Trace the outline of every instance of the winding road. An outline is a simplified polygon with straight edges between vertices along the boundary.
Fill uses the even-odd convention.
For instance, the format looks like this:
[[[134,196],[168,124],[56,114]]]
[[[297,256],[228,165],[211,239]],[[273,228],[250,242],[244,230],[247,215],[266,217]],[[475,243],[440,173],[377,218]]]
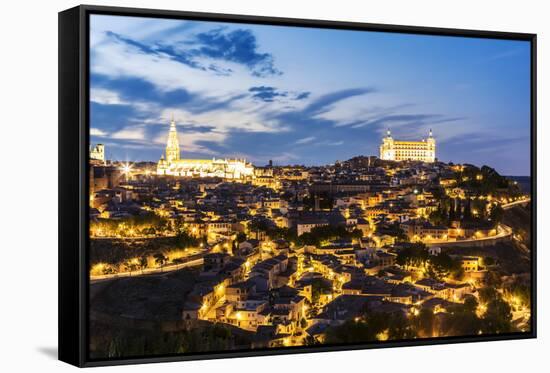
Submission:
[[[169,265],[165,266],[161,268],[148,268],[141,270],[129,272],[123,272],[114,274],[110,274],[94,276],[90,276],[90,283],[96,283],[108,280],[127,277],[137,277],[146,275],[157,274],[165,273],[189,267],[199,266],[203,264],[203,260],[204,259],[200,258],[184,263]]]
[[[526,204],[532,201],[530,197],[527,197],[527,198],[512,202],[505,204],[504,203],[501,207],[505,210],[512,208],[516,206]]]

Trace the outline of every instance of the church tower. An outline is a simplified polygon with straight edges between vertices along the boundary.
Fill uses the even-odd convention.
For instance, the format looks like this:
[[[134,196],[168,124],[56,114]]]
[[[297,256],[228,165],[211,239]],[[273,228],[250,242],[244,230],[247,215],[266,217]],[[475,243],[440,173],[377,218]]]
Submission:
[[[177,134],[176,125],[174,119],[172,118],[170,123],[170,127],[167,144],[166,149],[166,161],[169,163],[173,161],[176,161],[180,159],[180,151],[178,139]]]
[[[387,131],[386,137],[384,137],[382,143],[380,147],[380,159],[385,160],[395,160],[394,140],[391,135],[391,133],[389,129]]]
[[[436,143],[435,139],[433,135],[432,129],[429,130],[429,135],[426,142],[427,142],[427,146],[426,153],[425,157],[428,162],[435,162],[436,156],[435,158],[436,147]]]

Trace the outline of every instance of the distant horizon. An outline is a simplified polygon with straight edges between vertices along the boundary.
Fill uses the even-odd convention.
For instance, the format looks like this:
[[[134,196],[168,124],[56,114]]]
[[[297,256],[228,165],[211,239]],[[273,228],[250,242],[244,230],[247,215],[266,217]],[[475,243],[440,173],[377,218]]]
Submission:
[[[320,164],[290,163],[280,164],[273,162],[273,167],[297,166],[310,167],[321,167],[325,166],[334,165],[337,161],[341,162],[348,161],[351,159],[359,157],[374,157],[379,158],[378,155],[363,155],[356,155],[346,159],[339,159],[334,161],[330,163]],[[108,157],[108,152],[106,152],[106,160],[113,162],[143,163],[158,163],[158,160],[128,160],[112,159]],[[531,175],[519,175],[503,174],[499,172],[500,175],[506,177],[527,177],[531,178]],[[269,159],[265,164],[261,164],[253,162],[250,162],[253,166],[258,167],[264,167],[269,165]],[[235,159],[235,157],[228,156],[226,157],[221,157],[213,156],[215,157],[205,158],[203,159],[210,159],[214,158],[219,159]],[[446,162],[441,160],[437,160],[437,162],[458,164],[468,164],[470,163],[458,162]],[[471,164],[479,168],[486,166],[493,168],[495,168],[488,164],[479,165],[477,164]],[[103,143],[98,143],[96,144],[90,144],[91,146],[101,144]],[[190,158],[182,157],[182,159],[194,159]],[[248,161],[247,159],[244,160]]]
[[[293,27],[99,15],[92,15],[90,21],[90,143],[103,143],[110,158],[133,162],[146,158],[156,163],[164,152],[171,116],[176,120],[182,159],[243,158],[254,164],[267,164],[270,159],[277,165],[328,165],[367,153],[378,156],[378,147],[386,130],[390,129],[395,139],[420,140],[432,129],[437,143],[436,156],[440,161],[493,167],[502,175],[531,176],[530,45],[525,41]]]

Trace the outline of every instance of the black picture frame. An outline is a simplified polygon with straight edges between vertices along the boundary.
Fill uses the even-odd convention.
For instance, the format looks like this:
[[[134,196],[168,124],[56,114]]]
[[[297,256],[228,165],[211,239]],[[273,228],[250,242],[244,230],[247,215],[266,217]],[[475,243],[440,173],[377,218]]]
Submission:
[[[537,186],[536,163],[536,68],[536,34],[376,24],[319,20],[267,17],[114,7],[81,5],[59,13],[59,165],[59,274],[59,320],[59,360],[81,367],[240,357],[379,348],[535,338],[537,329],[536,298],[536,226]],[[292,347],[184,355],[161,356],[124,359],[92,360],[88,358],[88,249],[88,215],[89,167],[88,163],[89,139],[89,65],[88,61],[89,41],[88,21],[91,14],[150,17],[239,23],[353,30],[498,39],[530,41],[531,49],[531,175],[532,225],[531,272],[532,326],[530,332],[466,337],[449,337],[367,343],[354,345],[332,345]]]

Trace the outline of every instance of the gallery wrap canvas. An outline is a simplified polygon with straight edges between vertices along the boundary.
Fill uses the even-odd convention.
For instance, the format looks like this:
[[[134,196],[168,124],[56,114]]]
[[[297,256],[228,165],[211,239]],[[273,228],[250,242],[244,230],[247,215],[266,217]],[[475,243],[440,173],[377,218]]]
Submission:
[[[82,6],[59,13],[59,359],[78,366],[106,365],[529,338],[536,337],[535,214],[536,35],[526,34],[88,6]]]

